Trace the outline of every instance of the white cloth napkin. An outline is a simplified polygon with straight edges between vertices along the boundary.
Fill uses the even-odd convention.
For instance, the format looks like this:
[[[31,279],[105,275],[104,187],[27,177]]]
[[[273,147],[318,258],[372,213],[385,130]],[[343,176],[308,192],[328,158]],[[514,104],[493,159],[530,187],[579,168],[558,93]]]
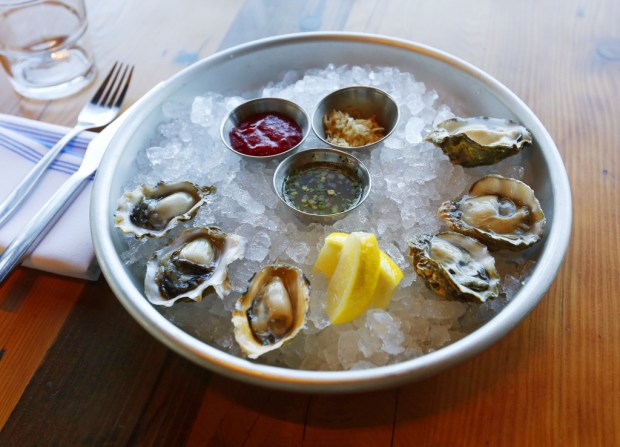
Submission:
[[[27,258],[22,262],[23,266],[71,277],[93,280],[99,278],[100,270],[97,264],[90,232],[89,208],[92,179],[76,198]],[[47,150],[67,132],[68,128],[18,117],[0,114],[0,201],[4,200]],[[91,132],[83,132],[67,146],[46,172],[27,200],[0,228],[0,248],[2,252],[18,233],[73,172],[78,169],[88,144],[96,134]]]

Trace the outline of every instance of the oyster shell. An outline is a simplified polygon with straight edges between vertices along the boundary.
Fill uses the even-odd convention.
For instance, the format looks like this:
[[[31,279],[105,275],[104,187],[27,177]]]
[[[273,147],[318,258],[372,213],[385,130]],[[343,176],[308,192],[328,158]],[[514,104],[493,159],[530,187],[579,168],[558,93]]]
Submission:
[[[242,257],[244,242],[239,236],[225,233],[216,227],[198,227],[185,230],[165,247],[155,252],[147,264],[144,289],[147,299],[154,304],[169,307],[179,300],[201,301],[206,291],[211,288],[222,298],[230,291],[227,272],[228,265],[235,260]]]
[[[485,117],[460,118],[455,117],[439,123],[426,139],[442,149],[445,154],[449,157],[452,163],[468,167],[472,167],[497,163],[503,159],[516,154],[532,142],[532,135],[525,127],[510,120]]]
[[[500,277],[495,267],[495,260],[486,247],[477,240],[459,233],[445,232],[437,235],[423,235],[414,237],[408,241],[415,271],[423,278],[427,286],[440,296],[462,300],[483,302],[498,297]]]
[[[273,264],[265,267],[254,275],[245,294],[239,298],[233,311],[232,322],[234,326],[234,335],[240,347],[250,358],[254,359],[265,353],[278,348],[285,342],[291,339],[304,327],[309,304],[310,287],[309,282],[303,273],[299,268],[284,264]]]
[[[546,220],[539,202],[536,198],[532,189],[526,184],[518,180],[497,175],[488,175],[475,182],[470,188],[469,192],[458,200],[444,202],[439,209],[438,214],[449,226],[454,231],[474,237],[484,243],[492,250],[502,249],[519,250],[529,247],[541,239],[543,235]]]
[[[136,239],[146,237],[162,237],[181,221],[185,221],[194,217],[200,207],[205,201],[208,195],[212,194],[215,190],[215,186],[199,186],[187,181],[173,183],[159,182],[154,186],[140,185],[135,190],[124,193],[119,200],[115,217],[115,225],[124,233],[133,233]]]

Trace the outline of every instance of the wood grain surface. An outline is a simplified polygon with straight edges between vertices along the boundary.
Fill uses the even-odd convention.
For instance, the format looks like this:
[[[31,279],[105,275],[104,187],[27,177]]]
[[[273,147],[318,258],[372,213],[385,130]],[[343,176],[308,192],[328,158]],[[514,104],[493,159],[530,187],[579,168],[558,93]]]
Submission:
[[[237,44],[272,35],[320,30],[368,32],[403,38],[436,47],[478,66],[510,88],[535,112],[555,140],[571,181],[574,212],[572,241],[562,269],[540,305],[508,336],[474,359],[428,379],[389,390],[362,394],[324,395],[280,392],[235,382],[201,368],[176,355],[145,332],[120,305],[104,280],[88,283],[21,268],[0,289],[0,446],[198,445],[227,446],[620,446],[620,266],[619,222],[620,4],[617,0],[480,0],[476,1],[282,0],[170,1],[87,0],[92,42],[100,71],[105,73],[115,59],[134,63],[138,67],[126,104],[132,103],[157,84],[197,60]],[[71,126],[81,106],[90,98],[99,80],[81,94],[47,103],[22,99],[13,92],[4,73],[0,73],[0,112]]]

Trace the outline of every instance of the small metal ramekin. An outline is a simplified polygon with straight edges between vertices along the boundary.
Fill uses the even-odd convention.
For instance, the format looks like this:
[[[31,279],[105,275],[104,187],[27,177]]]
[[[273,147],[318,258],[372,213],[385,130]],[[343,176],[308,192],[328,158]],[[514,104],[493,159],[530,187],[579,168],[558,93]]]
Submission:
[[[363,163],[355,157],[350,154],[339,150],[328,148],[315,148],[313,149],[304,150],[290,156],[281,162],[276,169],[273,176],[273,186],[276,193],[280,200],[298,216],[302,221],[327,223],[332,222],[343,217],[352,211],[364,202],[370,193],[371,187],[371,179],[369,171]],[[362,185],[362,192],[359,200],[357,204],[345,211],[337,213],[323,215],[310,213],[300,210],[291,205],[284,197],[284,188],[287,177],[296,170],[317,163],[325,163],[325,162],[334,164],[348,170],[355,175]]]
[[[333,92],[323,98],[318,104],[313,115],[312,126],[314,133],[325,143],[334,148],[349,150],[368,149],[376,146],[386,139],[395,129],[399,120],[399,111],[396,101],[387,93],[377,88],[366,86],[351,86]],[[339,110],[357,118],[369,118],[373,116],[385,131],[383,138],[375,142],[362,146],[353,147],[337,145],[328,141],[322,118],[333,110]]]
[[[289,155],[300,147],[307,137],[310,129],[309,117],[303,108],[291,101],[280,98],[257,98],[243,103],[235,108],[227,115],[222,124],[221,129],[221,138],[225,145],[234,153],[249,159],[258,159],[262,160],[273,159],[282,159]],[[298,144],[285,151],[278,154],[261,156],[244,154],[234,149],[231,145],[229,135],[232,129],[243,121],[253,116],[269,112],[276,113],[295,121],[300,127],[302,132],[302,139]]]

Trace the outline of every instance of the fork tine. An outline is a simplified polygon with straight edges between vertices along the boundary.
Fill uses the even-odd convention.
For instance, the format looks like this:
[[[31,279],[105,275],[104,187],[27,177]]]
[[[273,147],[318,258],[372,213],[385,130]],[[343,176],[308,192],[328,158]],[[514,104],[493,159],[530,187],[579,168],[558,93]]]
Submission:
[[[129,82],[132,76],[134,67],[116,61],[91,100],[84,105],[79,113],[76,125],[72,129],[53,145],[49,151],[40,159],[19,184],[0,204],[0,225],[26,200],[30,192],[52,163],[61,152],[64,147],[78,135],[85,130],[106,126],[116,118],[120,111],[120,106],[127,91]],[[2,270],[0,266],[0,283],[2,276]],[[0,256],[0,265],[3,260]]]
[[[91,101],[91,103],[96,104],[98,104],[101,96],[104,92],[109,83],[110,79],[114,73],[119,62],[117,60],[113,66],[99,88],[94,96]]]
[[[132,76],[134,70],[134,66],[131,66],[129,73],[126,79],[125,78],[126,70],[123,76],[123,79],[121,79],[121,85],[122,85],[124,81],[124,86],[117,98],[116,103],[113,105],[116,107],[120,107],[121,103],[123,102],[124,98],[129,86]]]
[[[123,68],[123,64],[119,63],[118,69],[114,73],[113,77],[110,82],[106,82],[106,89],[103,97],[98,104],[103,106],[108,107],[109,99],[110,99],[110,95],[113,91],[116,84],[118,78]],[[108,81],[107,77],[105,81]]]

